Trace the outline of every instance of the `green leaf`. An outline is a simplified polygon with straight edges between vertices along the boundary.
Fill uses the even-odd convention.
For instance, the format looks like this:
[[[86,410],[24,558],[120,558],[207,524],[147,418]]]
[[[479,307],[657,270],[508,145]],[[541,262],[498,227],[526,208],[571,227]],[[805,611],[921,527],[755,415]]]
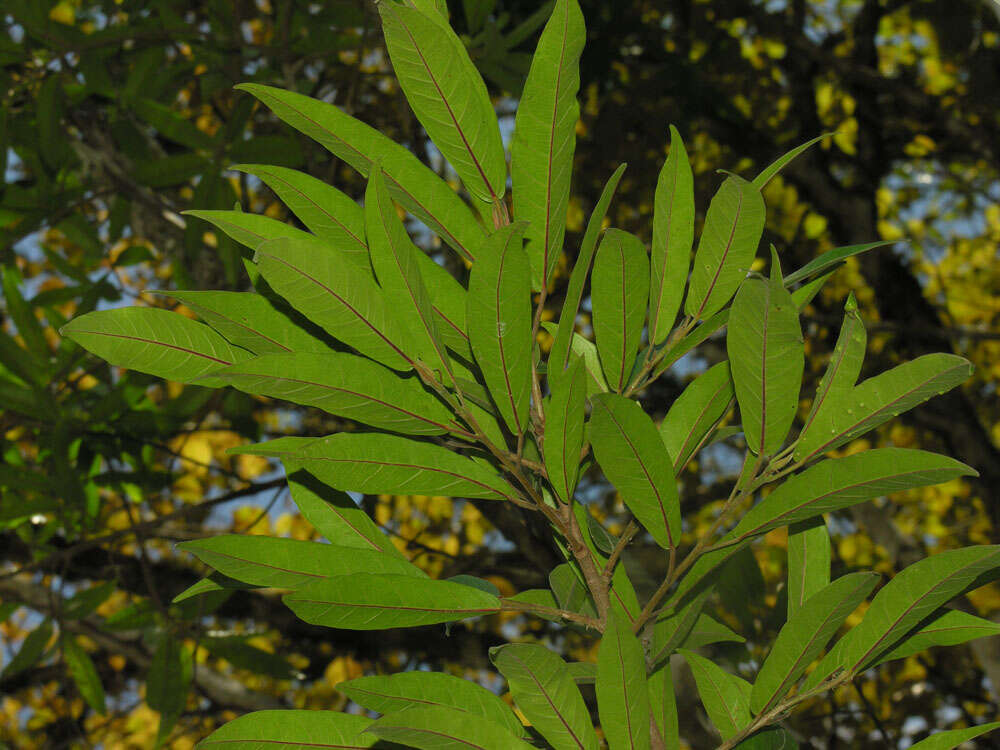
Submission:
[[[772,455],[781,448],[795,417],[804,366],[804,345],[797,311],[791,296],[781,283],[779,270],[768,282],[750,278],[741,287],[732,305],[727,342],[733,380],[745,436],[750,450],[755,454]]]
[[[582,298],[584,286],[594,255],[604,219],[618,184],[627,165],[621,164],[605,184],[601,195],[591,214],[581,245],[580,252],[572,270],[558,324],[548,359],[548,379],[550,383],[556,382],[570,365],[570,353],[576,319]]]
[[[258,84],[240,84],[236,88],[250,93],[264,103],[282,120],[315,140],[367,178],[374,163],[380,164],[387,177],[388,186],[392,196],[434,231],[446,243],[472,261],[485,232],[470,209],[446,183],[409,151],[369,126],[349,116],[333,105],[296,93]]]
[[[957,477],[976,473],[973,469],[948,457],[919,450],[898,448],[878,448],[840,458],[825,460],[787,479],[747,513],[725,539],[750,538],[781,526],[788,525],[890,493],[945,482]]]
[[[734,750],[799,750],[799,744],[788,731],[780,727],[769,727],[755,733],[735,746]]]
[[[29,351],[33,353],[40,363],[47,363],[52,353],[46,340],[42,326],[35,314],[35,309],[25,301],[21,291],[24,282],[17,268],[13,266],[6,266],[1,269],[2,273],[2,287],[4,298],[4,311],[13,321],[18,333],[22,338]]]
[[[329,413],[384,429],[413,435],[439,435],[459,428],[449,410],[414,377],[401,378],[391,371],[374,362],[351,354],[328,351],[324,354],[277,354],[258,357],[214,373],[221,381],[248,393],[280,398],[290,402],[320,408]]]
[[[698,616],[693,626],[679,643],[678,648],[694,649],[713,644],[730,642],[743,643],[746,639],[735,632],[728,627],[702,612]]]
[[[773,162],[767,167],[753,180],[753,184],[758,190],[762,190],[773,177],[777,174],[789,163],[802,153],[812,146],[820,141],[833,135],[832,133],[826,133],[810,140],[796,147]]]
[[[300,619],[312,624],[354,630],[374,630],[425,625],[453,621],[494,613],[500,610],[500,602],[496,597],[474,588],[457,583],[402,575],[359,573],[318,580],[282,598]]]
[[[185,707],[193,675],[193,662],[191,652],[170,634],[164,633],[153,655],[146,681],[146,704],[161,715],[157,735],[159,745],[165,739]]]
[[[328,344],[310,335],[284,312],[273,305],[262,295],[250,292],[204,291],[156,292],[176,299],[195,312],[209,325],[233,344],[257,354],[300,352],[323,352],[329,350]]]
[[[281,680],[290,680],[301,676],[281,655],[263,650],[248,643],[245,636],[203,637],[200,642],[213,656],[226,660],[234,667]]]
[[[723,738],[727,739],[735,735],[748,725],[751,720],[749,705],[751,686],[748,682],[737,676],[726,672],[712,661],[693,652],[683,649],[679,651],[684,657],[691,669],[703,704],[710,719]]]
[[[565,502],[570,503],[578,481],[580,457],[584,439],[584,423],[586,399],[586,377],[583,360],[577,357],[565,377],[551,385],[552,394],[545,406],[545,429],[546,439],[543,444],[544,461],[550,483],[559,497]]]
[[[910,750],[953,750],[968,741],[982,735],[1000,728],[1000,721],[972,727],[938,732],[910,746]]]
[[[195,177],[203,174],[212,168],[211,162],[200,154],[194,151],[190,151],[148,161],[139,162],[134,165],[132,173],[139,184],[152,188],[165,188],[187,183]]]
[[[801,280],[822,274],[839,265],[847,258],[864,253],[877,248],[897,244],[896,241],[880,241],[876,242],[840,247],[827,251],[786,277],[785,282],[789,285],[796,283]]]
[[[645,317],[649,283],[649,265],[645,248],[637,237],[621,230],[609,229],[605,234],[597,251],[591,282],[594,332],[603,370],[613,390],[620,392],[627,386],[640,341]]]
[[[327,245],[318,238],[289,224],[261,215],[234,210],[188,210],[183,212],[185,216],[192,216],[210,223],[231,238],[250,249],[255,250],[268,240],[289,239],[310,242],[328,252],[334,252],[335,248]],[[336,247],[336,251],[356,259],[358,263],[367,263],[367,254],[361,255],[348,245],[341,249]]]
[[[670,656],[687,638],[701,616],[703,606],[708,593],[707,590],[691,598],[674,611],[659,615],[654,622],[652,642],[653,646],[650,664],[658,665]]]
[[[222,748],[226,750],[248,750],[262,746],[279,750],[311,750],[316,747],[317,740],[345,750],[359,750],[375,747],[380,741],[377,737],[363,733],[372,723],[368,717],[330,711],[308,710],[265,710],[245,714],[225,724],[199,743],[199,750]]]
[[[836,403],[831,402],[829,407],[813,421],[809,435],[799,440],[795,452],[796,461],[806,461],[820,454],[838,447],[882,424],[893,417],[953,388],[968,379],[972,372],[972,365],[963,358],[952,354],[936,353],[921,356],[864,381],[853,389],[847,397]]]
[[[879,574],[866,572],[846,575],[833,582],[807,600],[788,620],[779,633],[756,678],[750,700],[750,708],[756,715],[768,711],[783,698],[811,663],[817,658],[846,619],[872,591],[879,581]]]
[[[147,373],[178,382],[189,382],[201,377],[204,385],[211,384],[204,377],[214,371],[249,358],[251,353],[233,346],[209,327],[183,316],[156,308],[130,307],[90,312],[74,319],[60,329],[60,333],[111,364]]]
[[[486,87],[473,65],[463,44],[449,27],[415,9],[393,3],[380,3],[378,7],[381,16],[386,45],[399,83],[417,117],[434,143],[459,175],[469,192],[483,201],[495,204],[503,197],[507,175],[506,162],[498,124]]]
[[[371,263],[384,296],[392,301],[393,307],[407,334],[404,347],[427,365],[444,373],[449,372],[449,361],[444,344],[438,332],[430,297],[422,279],[418,257],[423,253],[414,246],[397,214],[380,167],[370,173],[365,198],[365,220]]]
[[[570,356],[579,358],[583,361],[586,374],[586,389],[588,398],[596,394],[608,392],[609,388],[604,376],[595,344],[578,333],[573,333],[570,342]],[[542,322],[542,328],[551,333],[555,328],[554,324]],[[558,377],[563,378],[565,373]]]
[[[504,726],[478,716],[448,707],[437,706],[425,708],[412,708],[380,718],[371,724],[367,731],[382,739],[410,747],[431,750],[468,750],[472,748],[501,748],[513,750],[530,750],[531,746],[513,734]]]
[[[287,458],[284,462],[292,498],[306,520],[333,545],[364,550],[380,550],[402,559],[402,554],[365,512],[348,494],[325,485],[293,461]]]
[[[412,363],[402,349],[401,342],[406,341],[403,327],[370,272],[347,262],[336,251],[318,252],[313,244],[286,239],[268,241],[257,249],[255,260],[262,275],[271,287],[301,313],[335,337],[389,368],[403,371],[411,369]]]
[[[534,644],[510,644],[490,650],[490,659],[506,679],[517,706],[533,727],[556,750],[598,750],[598,740],[590,720],[590,714],[566,664],[560,656],[542,645]]]
[[[596,606],[581,575],[575,565],[568,563],[564,563],[555,567],[549,574],[548,578],[550,586],[559,607],[566,610],[592,617],[597,617]]]
[[[210,151],[216,149],[216,138],[198,128],[194,121],[186,118],[164,105],[152,99],[143,98],[132,101],[131,106],[135,113],[140,119],[153,126],[162,137],[189,148]]]
[[[351,198],[336,188],[321,180],[299,171],[271,165],[253,164],[232,165],[231,169],[248,173],[261,179],[313,234],[344,252],[367,254],[364,214],[362,208]]]
[[[318,439],[283,438],[254,446],[242,446],[230,452],[277,456],[283,459],[290,458],[324,482],[337,489],[373,494],[401,494],[444,495],[470,498],[505,499],[514,495],[514,490],[501,479],[488,463],[468,458],[444,447],[391,435],[342,433]]]
[[[857,304],[852,292],[846,304],[844,320],[830,361],[817,389],[811,408],[800,433],[800,441],[808,442],[812,440],[811,432],[817,416],[821,416],[820,424],[825,423],[830,411],[836,409],[849,399],[861,370],[865,354],[867,339],[866,330],[857,308]]]
[[[671,124],[671,145],[668,157],[659,174],[654,199],[653,234],[651,249],[651,277],[649,307],[649,340],[652,345],[660,345],[667,339],[681,304],[688,275],[694,232],[695,208],[692,171],[684,144],[678,130]]]
[[[1000,545],[984,545],[945,551],[919,561],[909,566],[892,578],[877,594],[862,620],[845,638],[844,664],[852,673],[870,664],[899,641],[906,633],[943,605],[963,592],[983,574],[995,572],[1000,565]]]
[[[523,223],[503,227],[488,237],[470,274],[467,317],[471,347],[497,409],[512,433],[520,436],[527,428],[532,372],[532,316],[528,259],[522,245]]]
[[[466,289],[444,268],[427,255],[422,252],[417,255],[423,281],[431,300],[431,304],[435,315],[437,329],[446,346],[468,361],[473,360],[466,321],[467,299]]]
[[[5,665],[0,673],[0,677],[9,678],[21,672],[34,666],[43,656],[53,632],[52,621],[46,618],[23,639],[20,649]]]
[[[788,529],[788,544],[787,549],[788,567],[787,580],[788,618],[792,617],[799,608],[811,597],[830,583],[831,549],[830,537],[823,515],[819,516],[790,525]]]
[[[62,652],[69,672],[81,695],[88,705],[100,714],[105,714],[105,695],[102,683],[92,660],[87,652],[77,642],[74,637],[67,634],[62,638]]]
[[[671,668],[669,662],[650,674],[647,680],[648,684],[652,714],[664,743],[665,750],[679,750],[680,746],[679,735],[679,722],[674,684]]]
[[[257,586],[284,588],[296,588],[321,579],[358,573],[370,573],[417,576],[424,576],[420,569],[405,561],[380,551],[339,546],[278,537],[227,534],[180,543],[178,548],[196,555],[199,560],[230,578]]]
[[[959,645],[975,639],[994,636],[1000,634],[1000,624],[959,610],[943,609],[937,611],[919,624],[901,641],[894,647],[882,654],[871,666],[876,666],[894,660],[902,659],[934,647]]]
[[[411,708],[442,706],[484,718],[505,727],[510,732],[518,736],[525,736],[523,725],[507,704],[495,694],[474,682],[443,673],[415,671],[388,676],[370,676],[339,683],[335,688],[361,706],[382,714],[389,714]]]
[[[680,506],[677,488],[672,469],[673,462],[652,421],[635,401],[612,394],[600,394],[591,399],[593,407],[590,423],[590,437],[597,460],[605,474],[620,493],[623,501],[661,547],[673,548],[679,540],[681,527]]]
[[[108,581],[102,584],[98,584],[89,588],[80,590],[64,602],[61,617],[65,620],[81,619],[90,615],[118,589],[115,581]]]
[[[611,609],[599,647],[595,688],[601,725],[610,750],[648,750],[650,746],[650,730],[651,714],[645,664],[642,647],[632,630],[630,623],[621,615]]]
[[[678,475],[704,443],[708,437],[730,409],[734,395],[734,390],[729,363],[724,361],[713,366],[689,384],[671,406],[659,427],[659,433],[669,455],[673,457],[673,474]]]
[[[526,237],[532,284],[535,289],[547,288],[550,277],[562,252],[578,119],[579,61],[586,37],[584,19],[576,0],[558,0],[539,40],[517,109],[511,148],[511,167],[514,217],[529,222]]]
[[[765,207],[760,193],[753,184],[735,176],[729,176],[711,201],[695,256],[685,308],[685,313],[696,319],[706,319],[722,309],[736,291],[749,271],[764,227]]]

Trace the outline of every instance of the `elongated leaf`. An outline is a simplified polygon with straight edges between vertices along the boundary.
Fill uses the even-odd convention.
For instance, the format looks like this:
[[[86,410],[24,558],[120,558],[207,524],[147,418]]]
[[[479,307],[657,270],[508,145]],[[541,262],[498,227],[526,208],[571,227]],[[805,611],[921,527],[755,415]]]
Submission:
[[[268,652],[249,643],[246,636],[204,637],[200,642],[212,655],[224,659],[237,668],[283,680],[302,678],[302,674],[296,670],[279,654]]]
[[[502,227],[487,239],[470,274],[467,317],[471,347],[498,410],[511,432],[518,436],[526,430],[531,387],[533,342],[531,334],[532,316],[530,293],[530,273],[527,256],[522,246],[522,237],[525,227],[521,223]]]
[[[543,646],[535,644],[510,644],[490,650],[491,660],[507,681],[518,708],[531,724],[555,750],[597,750],[599,741],[591,724],[589,712],[567,666],[561,657]]]
[[[734,394],[729,362],[719,362],[689,384],[671,406],[659,427],[660,436],[669,454],[673,459],[673,468],[675,476],[680,473],[715,427],[730,409]]]
[[[972,727],[938,732],[910,746],[910,750],[953,750],[968,741],[1000,728],[1000,722],[987,723]]]
[[[778,158],[767,167],[753,180],[753,184],[758,190],[762,190],[773,177],[777,174],[790,162],[813,145],[824,139],[834,134],[826,133],[810,140],[800,145]]]
[[[321,180],[299,171],[270,165],[244,164],[230,168],[251,174],[261,179],[313,234],[345,253],[367,254],[367,248],[363,210],[357,203],[344,193]]]
[[[457,583],[401,575],[358,573],[315,581],[292,593],[284,596],[283,600],[300,618],[311,624],[354,630],[374,630],[448,622],[498,612],[500,607],[499,600],[486,592]]]
[[[861,254],[880,247],[896,244],[893,240],[876,242],[835,248],[822,254],[786,277],[786,284],[793,284],[810,277],[818,276],[839,265],[849,257]]]
[[[810,434],[817,416],[829,416],[828,412],[848,400],[860,373],[864,358],[867,341],[867,336],[864,324],[857,309],[857,304],[852,292],[845,306],[845,317],[831,359],[820,382],[808,416],[800,433],[802,441],[809,442],[813,439]]]
[[[258,84],[240,84],[237,88],[248,92],[262,101],[282,120],[312,138],[367,177],[374,163],[379,163],[387,175],[390,193],[415,216],[425,223],[447,244],[471,260],[485,232],[468,206],[431,170],[420,162],[412,153],[374,129],[344,113],[335,106],[304,95]]]
[[[957,596],[982,575],[1000,567],[1000,545],[984,545],[946,551],[921,560],[905,568],[883,587],[873,600],[862,621],[845,638],[845,666],[852,672],[869,664],[894,645],[911,629],[944,604]]]
[[[419,577],[424,575],[420,569],[403,560],[379,551],[317,543],[286,538],[229,534],[180,543],[178,547],[195,555],[203,562],[227,576],[252,585],[282,588],[296,588],[321,579],[358,573],[372,573],[415,576]]]
[[[277,354],[258,357],[220,371],[217,376],[220,380],[245,392],[279,398],[294,403],[317,407],[337,416],[351,419],[383,429],[414,435],[437,435],[459,428],[448,409],[421,385],[415,377],[401,378],[391,371],[372,361],[346,353],[329,352],[324,354]]]
[[[679,722],[674,684],[671,668],[669,662],[649,675],[648,681],[651,709],[657,728],[664,743],[665,750],[679,750],[680,746],[679,735]]]
[[[749,705],[751,685],[740,677],[728,673],[709,659],[689,650],[680,650],[691,669],[703,704],[710,719],[723,738],[727,739],[736,734],[751,722]]]
[[[694,231],[695,212],[692,171],[682,139],[675,127],[670,125],[671,145],[669,155],[659,174],[654,199],[653,234],[651,250],[651,275],[649,309],[649,340],[652,345],[662,344],[669,334],[681,304],[689,270]]]
[[[919,624],[901,641],[895,646],[882,654],[871,666],[876,666],[889,661],[902,659],[934,647],[959,645],[975,639],[1000,635],[1000,624],[959,610],[943,609],[934,613]]]
[[[385,715],[410,708],[442,706],[483,718],[495,722],[517,736],[523,736],[525,732],[523,725],[506,703],[493,693],[474,682],[443,673],[416,671],[387,676],[370,676],[342,682],[336,686],[337,690],[365,708]]]
[[[21,291],[24,282],[18,270],[12,266],[7,266],[0,269],[2,276],[2,289],[4,297],[4,311],[13,321],[19,334],[27,347],[41,362],[46,362],[50,356],[51,352],[42,327],[32,306],[27,303]]]
[[[603,373],[596,347],[593,343],[578,333],[572,333],[570,341],[570,356],[580,358],[583,362],[586,375],[586,389],[588,397],[598,393],[604,393],[609,390],[608,385]],[[542,327],[550,333],[556,330],[555,324],[543,322]],[[558,376],[559,380],[565,376],[565,371]]]
[[[69,673],[77,687],[81,696],[94,710],[101,714],[105,714],[105,693],[101,681],[94,664],[88,653],[77,642],[73,636],[64,635],[62,641],[62,651]]]
[[[393,307],[407,334],[403,348],[432,368],[439,370],[442,374],[449,372],[449,361],[443,341],[438,333],[432,305],[420,271],[419,256],[423,254],[414,246],[400,220],[388,191],[382,171],[378,168],[372,171],[369,177],[365,200],[365,218],[371,263],[385,297],[392,302]]]
[[[372,723],[368,717],[330,711],[306,710],[264,710],[243,715],[225,724],[199,743],[199,748],[222,748],[228,750],[264,747],[280,750],[305,750],[316,747],[318,742],[347,750],[362,750],[373,747],[380,741],[378,737],[364,732]]]
[[[130,307],[90,312],[76,318],[60,329],[61,334],[114,365],[136,370],[179,382],[189,382],[221,368],[248,359],[251,352],[233,346],[209,327],[178,314],[155,308]],[[210,384],[203,379],[202,384]]]
[[[823,515],[819,516],[790,525],[788,531],[788,545],[787,549],[788,563],[787,583],[788,601],[787,617],[791,618],[800,607],[812,596],[827,586],[830,582],[831,548],[830,537]]]
[[[853,674],[874,664],[923,621],[941,607],[970,588],[994,578],[1000,569],[1000,546],[984,545],[945,551],[919,561],[904,569],[879,591],[860,624],[841,638],[803,683],[801,690],[811,690],[840,669]]]
[[[781,448],[796,414],[804,364],[804,346],[796,308],[791,296],[781,283],[780,274],[772,267],[772,278],[767,282],[751,278],[742,285],[733,303],[730,317],[727,344],[736,396],[739,403],[741,420],[748,446],[754,454],[772,455]]]
[[[380,3],[379,7],[387,48],[399,83],[416,115],[432,140],[460,177],[470,193],[486,202],[495,203],[504,195],[506,179],[506,162],[498,124],[485,85],[472,64],[464,45],[450,28],[415,9],[391,3]]]
[[[595,686],[601,725],[610,750],[648,750],[650,746],[650,729],[651,715],[645,665],[642,648],[626,618],[612,610],[608,615],[607,625],[602,637],[598,654],[597,675]]]
[[[232,450],[233,453],[248,453],[289,458],[335,489],[373,494],[403,494],[444,495],[488,499],[503,499],[512,496],[515,491],[502,480],[488,464],[467,458],[444,447],[391,435],[342,433],[319,439],[284,438],[255,446],[245,446]]]
[[[591,285],[592,289],[593,324],[597,346],[603,370],[612,389],[621,392],[627,384],[640,341],[647,304],[649,280],[649,264],[643,244],[635,236],[617,229],[609,229],[605,234],[597,251]]]
[[[568,563],[564,563],[555,567],[549,574],[548,579],[553,594],[560,608],[592,617],[597,617],[596,607],[581,574],[575,565]]]
[[[711,201],[695,256],[685,308],[686,313],[696,319],[708,319],[726,304],[743,281],[751,266],[763,229],[765,217],[765,206],[759,191],[753,184],[735,176],[729,176]]]
[[[769,727],[754,733],[735,746],[734,750],[799,750],[800,745],[788,730],[780,727]]]
[[[517,109],[511,152],[514,217],[529,222],[526,236],[533,288],[546,288],[562,250],[575,144],[575,129],[579,114],[577,95],[580,83],[579,62],[586,36],[584,21],[577,0],[558,0],[539,40]]]
[[[820,654],[845,620],[872,591],[878,582],[880,576],[875,573],[854,573],[839,578],[811,597],[790,617],[779,633],[756,678],[750,700],[750,708],[756,714],[767,711],[783,698],[807,668]]]
[[[270,240],[289,239],[324,244],[318,238],[291,225],[262,215],[233,210],[191,210],[183,212],[185,216],[192,216],[210,223],[225,233],[229,237],[252,250],[256,250],[262,244]],[[351,254],[344,253],[356,259],[365,258],[358,253]]]
[[[653,648],[650,662],[656,666],[672,654],[687,638],[701,616],[704,603],[708,594],[707,590],[700,594],[692,597],[681,606],[669,613],[659,615],[654,622],[653,635]]]
[[[380,550],[399,558],[404,557],[391,541],[349,495],[322,483],[315,477],[299,467],[293,459],[285,459],[284,463],[291,495],[300,511],[309,523],[333,545],[364,550]]]
[[[263,295],[247,292],[205,291],[178,291],[166,293],[160,293],[178,300],[195,312],[210,326],[235,345],[257,354],[300,352],[325,352],[329,347],[325,342],[311,335],[291,319],[288,314],[278,309]]]
[[[747,538],[787,525],[897,491],[944,482],[962,475],[977,474],[971,468],[951,458],[919,450],[898,448],[879,448],[841,458],[825,460],[799,474],[789,478],[749,511],[726,539]]]
[[[731,642],[740,643],[745,642],[745,638],[741,636],[728,627],[702,612],[692,627],[678,645],[679,648],[694,649],[713,644]]]
[[[854,388],[846,398],[834,403],[813,421],[809,434],[799,440],[795,453],[796,461],[806,461],[824,452],[832,450],[882,424],[893,417],[922,403],[935,395],[942,394],[966,380],[971,375],[972,366],[966,359],[951,354],[937,353],[922,356],[866,380]]]
[[[622,500],[658,543],[665,548],[673,547],[679,539],[681,524],[679,499],[672,468],[673,462],[652,421],[636,402],[614,394],[601,394],[592,398],[593,409],[590,424],[590,437],[596,458],[605,474],[622,496]]]
[[[8,678],[34,666],[41,659],[52,636],[53,628],[50,619],[45,619],[24,638],[18,651],[4,666],[0,673],[0,677]]]
[[[427,255],[422,252],[418,254],[418,263],[424,283],[430,298],[435,317],[437,330],[447,347],[469,361],[473,359],[470,345],[466,319],[467,307],[467,298],[466,289],[444,268]]]
[[[371,724],[367,731],[379,738],[410,747],[431,750],[468,750],[472,748],[509,748],[513,750],[530,750],[531,746],[513,734],[504,726],[487,719],[448,707],[435,706],[409,709],[382,717]]]
[[[153,655],[146,681],[146,704],[161,715],[158,731],[158,738],[165,737],[176,722],[185,706],[193,674],[193,661],[190,651],[174,637],[164,633]]]
[[[596,205],[588,221],[578,257],[571,274],[553,343],[550,352],[548,364],[548,378],[551,384],[558,380],[570,363],[571,342],[574,335],[575,323],[582,297],[584,285],[593,259],[602,225],[612,198],[627,165],[621,164],[608,180]]]
[[[543,445],[543,452],[548,478],[557,495],[566,503],[571,501],[578,480],[580,455],[583,446],[586,393],[586,376],[583,360],[576,358],[566,376],[552,385],[552,394],[545,407],[545,425],[546,439]]]
[[[369,272],[346,261],[335,252],[318,252],[312,244],[285,239],[266,242],[257,250],[255,261],[263,277],[272,288],[300,312],[335,337],[382,364],[397,370],[409,370],[412,366],[401,345],[406,335],[401,323],[389,307],[387,300]]]

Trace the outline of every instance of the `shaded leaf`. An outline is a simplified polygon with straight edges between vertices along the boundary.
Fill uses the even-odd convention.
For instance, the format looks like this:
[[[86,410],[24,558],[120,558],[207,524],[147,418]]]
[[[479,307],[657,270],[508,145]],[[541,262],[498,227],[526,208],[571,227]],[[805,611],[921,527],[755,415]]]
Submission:
[[[580,458],[584,437],[584,424],[586,397],[586,376],[583,361],[576,357],[566,376],[551,386],[552,394],[545,406],[545,429],[546,439],[543,445],[543,452],[548,478],[557,495],[565,502],[571,502],[578,478]]]
[[[975,639],[994,636],[1000,634],[1000,624],[959,610],[951,609],[944,609],[936,612],[919,624],[901,641],[897,645],[881,655],[871,666],[877,666],[888,661],[902,659],[934,647],[959,645]]]
[[[367,731],[380,738],[412,747],[430,750],[467,750],[471,748],[509,748],[513,750],[529,750],[531,746],[508,731],[505,727],[490,720],[451,708],[437,706],[431,707],[412,708],[383,717],[372,723]]]
[[[729,410],[734,396],[733,383],[728,362],[720,362],[693,380],[673,403],[659,426],[659,433],[669,455],[673,457],[673,469],[675,475],[679,474],[702,445],[708,436]]]
[[[661,547],[672,548],[679,538],[681,524],[679,499],[672,468],[673,462],[652,421],[636,402],[614,394],[600,394],[592,398],[593,409],[590,422],[590,437],[597,460],[605,474],[620,493],[624,502]]]
[[[736,176],[729,176],[710,203],[694,260],[688,293],[685,303],[685,313],[696,319],[706,319],[718,312],[734,294],[750,269],[763,229],[765,217],[765,206],[760,193],[754,185]]]
[[[532,313],[530,293],[530,273],[527,256],[522,246],[523,223],[503,227],[488,237],[470,274],[467,317],[471,347],[497,409],[512,433],[519,436],[526,430],[532,378]]]
[[[62,641],[62,651],[69,673],[86,703],[99,713],[105,714],[105,692],[98,673],[90,656],[76,640],[71,635],[64,635]]]
[[[652,345],[660,345],[665,341],[671,330],[682,300],[689,270],[694,232],[695,209],[692,171],[684,144],[676,128],[670,125],[671,143],[668,157],[659,174],[654,199],[653,232],[651,251],[651,276],[649,306],[649,340]]]
[[[580,83],[579,62],[586,36],[583,16],[576,0],[558,0],[539,40],[517,109],[511,148],[511,171],[513,187],[513,207],[515,219],[529,222],[525,235],[533,288],[545,289],[562,251],[579,112],[577,95]]]
[[[650,730],[651,714],[645,664],[642,647],[627,620],[611,609],[599,647],[595,688],[601,725],[610,750],[648,750],[650,746]]]
[[[749,704],[751,685],[740,677],[728,673],[709,659],[689,650],[680,650],[691,669],[703,704],[710,719],[723,738],[728,739],[736,734],[750,723],[751,719]]]
[[[566,664],[561,657],[544,646],[536,644],[510,644],[490,650],[490,659],[507,681],[512,695],[519,709],[532,725],[555,750],[597,750],[598,741],[590,720],[589,712]]]
[[[373,630],[424,625],[454,621],[498,612],[501,604],[497,598],[477,589],[456,583],[409,576],[382,574],[359,573],[319,580],[283,597],[283,601],[302,619],[311,624],[354,630]]]
[[[620,392],[626,387],[640,341],[646,310],[649,280],[649,265],[644,246],[635,236],[617,229],[609,229],[605,234],[597,251],[591,283],[594,334],[604,373],[612,389]]]

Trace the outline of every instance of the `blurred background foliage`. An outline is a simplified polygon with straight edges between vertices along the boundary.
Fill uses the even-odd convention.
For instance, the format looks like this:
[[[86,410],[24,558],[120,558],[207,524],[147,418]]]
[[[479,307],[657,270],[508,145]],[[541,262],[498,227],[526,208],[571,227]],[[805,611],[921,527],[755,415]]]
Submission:
[[[322,97],[391,136],[451,178],[405,103],[387,66],[374,6],[361,0],[5,0],[0,8],[0,174],[0,453],[0,743],[15,748],[191,746],[234,715],[262,707],[344,708],[336,682],[364,674],[428,666],[498,686],[487,666],[486,649],[509,638],[541,639],[556,649],[587,659],[585,641],[566,629],[507,613],[451,628],[371,633],[322,630],[297,621],[270,590],[172,600],[202,573],[173,543],[226,530],[313,538],[288,498],[280,468],[256,457],[226,458],[230,446],[286,433],[323,435],[344,427],[327,415],[237,393],[164,383],[99,362],[56,334],[63,321],[93,308],[136,304],[175,307],[177,302],[144,289],[248,289],[241,247],[183,210],[234,207],[295,221],[259,180],[228,169],[233,163],[271,163],[301,169],[360,197],[363,180],[317,145],[286,128],[233,85],[254,80]],[[872,566],[887,574],[942,548],[1000,541],[1000,93],[1000,15],[995,0],[583,0],[589,39],[582,63],[581,115],[566,249],[574,257],[586,217],[609,174],[623,161],[630,163],[612,211],[612,223],[649,239],[655,181],[674,122],[688,142],[701,212],[720,181],[717,167],[750,175],[793,146],[826,131],[835,134],[802,156],[767,186],[768,236],[791,269],[831,247],[880,239],[899,241],[891,249],[848,261],[805,312],[811,383],[823,372],[848,291],[854,290],[872,334],[866,374],[929,351],[955,351],[976,363],[974,380],[864,439],[865,443],[924,446],[956,456],[981,471],[979,478],[901,494],[830,518],[837,573]],[[1000,646],[989,640],[880,667],[789,720],[796,737],[813,747],[904,747],[932,729],[967,725],[998,714]],[[406,554],[433,574],[487,577],[506,593],[546,585],[541,572],[559,561],[515,509],[430,497],[365,497],[359,500]],[[709,626],[702,651],[736,669],[750,669],[783,621],[784,536],[775,531],[743,557],[707,612],[748,639]],[[451,0],[451,17],[486,79],[508,138],[520,87],[548,4],[515,0]],[[739,465],[722,447],[705,452],[683,479],[688,541],[710,524],[723,486]],[[642,398],[661,415],[689,378],[725,356],[723,340],[658,381]],[[686,674],[678,672],[683,735],[693,748],[714,746]],[[593,476],[584,495],[612,533],[621,532],[623,505]],[[1000,589],[993,584],[959,605],[1000,621]],[[445,252],[425,229],[413,229],[429,254]],[[561,271],[549,304],[558,311],[566,278]],[[442,260],[461,276],[466,268],[450,255]],[[646,565],[661,565],[651,544]]]

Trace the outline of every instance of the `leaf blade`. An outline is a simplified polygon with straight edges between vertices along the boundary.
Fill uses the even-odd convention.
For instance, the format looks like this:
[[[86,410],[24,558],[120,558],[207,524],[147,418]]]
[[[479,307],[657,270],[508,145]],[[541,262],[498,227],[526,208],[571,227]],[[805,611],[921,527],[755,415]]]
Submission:
[[[606,627],[599,646],[595,687],[601,724],[610,750],[648,750],[650,746],[650,727],[651,715],[645,665],[641,646],[626,619],[612,609],[609,613]]]

